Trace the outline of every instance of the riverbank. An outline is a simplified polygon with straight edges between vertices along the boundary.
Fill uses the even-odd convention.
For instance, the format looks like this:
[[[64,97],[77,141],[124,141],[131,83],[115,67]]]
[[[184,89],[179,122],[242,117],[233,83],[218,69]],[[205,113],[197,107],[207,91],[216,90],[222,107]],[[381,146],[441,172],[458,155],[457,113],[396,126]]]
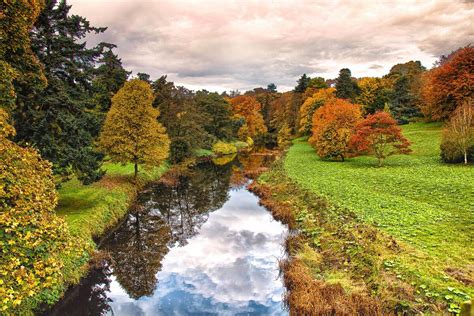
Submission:
[[[405,311],[411,313],[441,313],[458,312],[461,303],[474,295],[473,258],[469,251],[472,240],[472,198],[468,193],[473,191],[472,179],[474,170],[470,167],[444,165],[439,162],[439,139],[441,128],[440,124],[411,124],[404,127],[404,133],[412,141],[413,155],[390,157],[385,168],[376,168],[373,158],[365,157],[355,158],[343,163],[326,162],[319,160],[314,151],[304,140],[297,140],[289,150],[281,163],[260,177],[252,189],[262,197],[262,203],[274,212],[276,217],[291,222],[302,233],[288,241],[290,260],[282,264],[287,290],[287,301],[299,315],[319,307],[321,314],[334,307],[341,308],[340,312],[360,311],[364,314],[392,313]]]
[[[63,289],[50,294],[49,298],[42,301],[51,304],[58,300],[67,287],[78,283],[82,277],[88,273],[88,264],[96,248],[94,240],[102,235],[109,229],[113,227],[125,216],[140,190],[148,183],[158,180],[168,168],[168,164],[163,164],[159,167],[148,169],[144,168],[140,169],[136,183],[133,183],[134,168],[132,164],[125,165],[106,163],[103,167],[107,172],[103,179],[90,185],[82,185],[77,179],[73,179],[63,184],[59,190],[59,202],[56,210],[58,215],[65,220],[71,233],[76,241],[76,251],[63,258],[65,263],[62,281]]]

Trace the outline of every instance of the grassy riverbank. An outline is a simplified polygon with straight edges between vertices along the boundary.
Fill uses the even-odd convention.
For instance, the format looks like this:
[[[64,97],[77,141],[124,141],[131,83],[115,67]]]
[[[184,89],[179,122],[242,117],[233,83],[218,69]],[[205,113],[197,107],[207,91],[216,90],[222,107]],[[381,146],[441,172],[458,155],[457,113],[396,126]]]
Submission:
[[[63,184],[59,191],[59,202],[57,208],[57,214],[65,219],[71,233],[76,239],[78,251],[64,258],[65,266],[63,274],[64,287],[78,282],[87,271],[87,263],[96,247],[93,238],[100,236],[119,222],[126,214],[131,204],[135,199],[138,192],[146,184],[159,178],[168,168],[168,164],[163,164],[159,167],[149,169],[141,168],[137,180],[137,184],[133,183],[134,168],[132,164],[123,165],[107,163],[103,166],[107,172],[103,179],[90,185],[85,186],[75,179],[69,181]],[[55,293],[49,301],[54,302],[62,293]]]
[[[473,253],[469,250],[472,246],[473,213],[474,167],[443,165],[439,160],[440,124],[419,124],[404,125],[404,133],[412,142],[413,155],[390,157],[383,168],[377,168],[375,159],[370,157],[353,158],[343,163],[321,161],[310,146],[305,141],[299,140],[290,148],[281,166],[259,178],[262,193],[271,192],[269,200],[289,204],[283,217],[293,216],[304,236],[292,258],[300,260],[312,277],[326,284],[341,283],[348,292],[374,299],[377,306],[387,311],[400,310],[443,312],[457,312],[461,302],[474,295]],[[331,257],[335,257],[334,262],[327,262]],[[291,208],[291,216],[287,214]]]

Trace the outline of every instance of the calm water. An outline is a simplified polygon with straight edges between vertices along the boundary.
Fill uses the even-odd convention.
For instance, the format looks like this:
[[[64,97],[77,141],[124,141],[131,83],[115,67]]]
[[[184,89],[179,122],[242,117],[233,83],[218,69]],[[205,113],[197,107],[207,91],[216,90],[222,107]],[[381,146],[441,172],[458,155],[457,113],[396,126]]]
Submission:
[[[110,255],[103,267],[94,269],[77,287],[69,290],[64,299],[46,315],[253,315],[286,315],[282,302],[283,285],[278,276],[278,260],[284,256],[282,244],[287,231],[286,227],[273,219],[269,212],[258,204],[258,198],[246,189],[242,169],[253,168],[265,163],[266,158],[256,157],[240,157],[240,161],[221,165],[206,163],[199,165],[185,174],[171,176],[163,183],[152,186],[140,196],[138,206],[133,209],[123,224],[102,243],[101,248]],[[220,164],[226,161],[215,161]]]

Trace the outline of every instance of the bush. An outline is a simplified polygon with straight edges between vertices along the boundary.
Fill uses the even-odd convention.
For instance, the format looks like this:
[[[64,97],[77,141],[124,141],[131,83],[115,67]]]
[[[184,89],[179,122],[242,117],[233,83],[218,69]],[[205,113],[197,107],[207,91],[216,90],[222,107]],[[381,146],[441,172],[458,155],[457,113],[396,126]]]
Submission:
[[[462,150],[457,146],[453,140],[448,138],[445,135],[442,142],[440,146],[441,151],[440,155],[443,162],[448,163],[464,163],[464,154]],[[474,161],[474,144],[468,148],[468,161]]]
[[[232,144],[219,141],[213,145],[212,150],[215,154],[222,155],[228,155],[232,154],[237,153],[237,148],[236,146]]]

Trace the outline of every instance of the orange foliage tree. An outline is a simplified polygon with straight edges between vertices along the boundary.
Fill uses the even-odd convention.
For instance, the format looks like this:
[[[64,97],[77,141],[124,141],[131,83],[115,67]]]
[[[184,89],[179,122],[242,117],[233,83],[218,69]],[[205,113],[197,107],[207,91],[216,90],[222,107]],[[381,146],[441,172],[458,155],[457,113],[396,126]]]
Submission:
[[[235,118],[243,118],[245,122],[239,129],[238,133],[238,137],[246,141],[247,137],[253,138],[258,135],[267,132],[267,128],[264,121],[263,117],[261,113],[261,104],[257,101],[255,97],[246,95],[237,96],[229,100],[230,101]]]
[[[474,47],[467,46],[456,51],[446,57],[442,57],[439,63],[439,66],[426,73],[423,78],[422,95],[424,102],[421,108],[424,115],[434,120],[442,120],[447,119],[454,110],[463,103],[465,99],[474,96]]]
[[[361,118],[361,114],[360,105],[352,103],[346,100],[340,99],[333,99],[315,111],[312,121],[313,125],[312,130],[312,135],[309,140],[310,144],[316,149],[317,153],[321,158],[328,159],[341,158],[342,162],[349,152],[349,142],[353,134],[355,125]]]
[[[378,160],[378,165],[382,166],[385,159],[389,156],[396,154],[407,154],[411,152],[409,148],[410,142],[402,135],[401,130],[397,125],[396,120],[391,117],[387,112],[378,112],[377,113],[369,115],[357,124],[355,133],[350,140],[350,147],[354,155],[370,154],[375,156]]]
[[[300,120],[299,125],[299,133],[307,134],[311,132],[312,121],[312,117],[317,108],[321,106],[329,100],[335,98],[335,88],[326,88],[318,90],[306,99],[299,109],[299,116]]]

